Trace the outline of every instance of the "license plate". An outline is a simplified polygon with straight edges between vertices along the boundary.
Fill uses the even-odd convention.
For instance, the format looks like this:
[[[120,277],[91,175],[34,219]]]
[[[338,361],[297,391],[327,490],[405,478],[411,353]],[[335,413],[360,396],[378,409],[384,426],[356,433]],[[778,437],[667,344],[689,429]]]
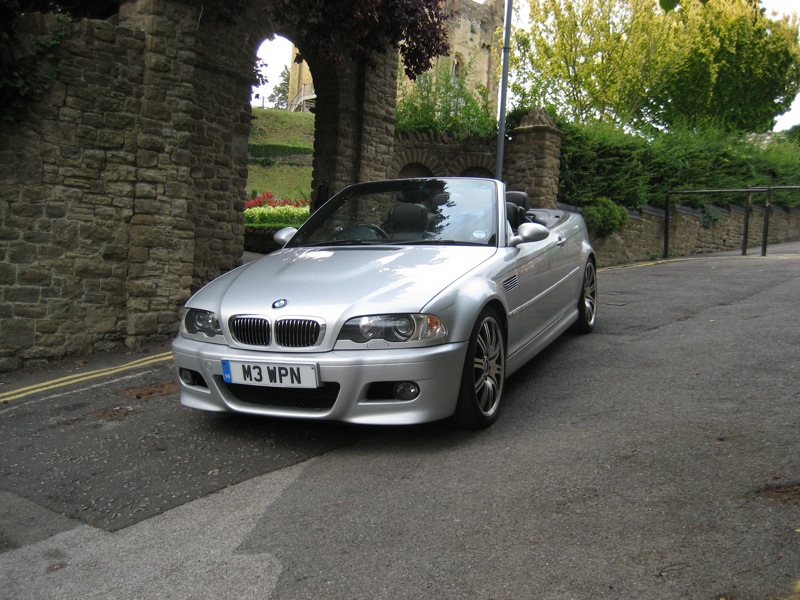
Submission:
[[[253,363],[223,360],[222,365],[224,382],[229,383],[290,388],[313,388],[318,387],[317,369],[316,365],[306,364]]]

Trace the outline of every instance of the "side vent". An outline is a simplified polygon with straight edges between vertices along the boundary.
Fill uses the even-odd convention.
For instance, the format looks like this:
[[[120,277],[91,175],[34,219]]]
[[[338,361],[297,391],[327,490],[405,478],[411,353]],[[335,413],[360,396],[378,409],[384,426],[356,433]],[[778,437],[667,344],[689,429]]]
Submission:
[[[518,286],[518,276],[515,274],[510,278],[504,281],[502,284],[503,287],[506,292],[510,292]]]

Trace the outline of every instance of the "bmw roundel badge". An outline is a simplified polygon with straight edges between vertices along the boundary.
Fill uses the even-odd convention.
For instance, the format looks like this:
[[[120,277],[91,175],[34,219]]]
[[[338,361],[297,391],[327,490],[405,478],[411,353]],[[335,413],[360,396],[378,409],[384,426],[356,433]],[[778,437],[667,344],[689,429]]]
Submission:
[[[288,302],[286,299],[278,299],[272,303],[272,308],[274,309],[278,309],[282,308],[286,306]]]

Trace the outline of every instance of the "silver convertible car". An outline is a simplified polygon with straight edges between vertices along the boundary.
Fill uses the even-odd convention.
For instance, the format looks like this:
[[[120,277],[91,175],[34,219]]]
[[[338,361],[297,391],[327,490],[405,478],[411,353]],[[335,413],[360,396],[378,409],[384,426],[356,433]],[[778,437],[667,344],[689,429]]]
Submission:
[[[198,409],[283,417],[332,420],[362,424],[410,424],[450,418],[462,428],[489,427],[499,415],[505,380],[568,328],[589,333],[595,324],[597,299],[596,262],[582,217],[560,210],[528,209],[525,193],[507,191],[499,180],[468,178],[425,178],[381,181],[351,185],[325,203],[299,229],[287,228],[274,234],[282,249],[227,273],[202,288],[185,305],[173,351],[181,385],[181,404]]]

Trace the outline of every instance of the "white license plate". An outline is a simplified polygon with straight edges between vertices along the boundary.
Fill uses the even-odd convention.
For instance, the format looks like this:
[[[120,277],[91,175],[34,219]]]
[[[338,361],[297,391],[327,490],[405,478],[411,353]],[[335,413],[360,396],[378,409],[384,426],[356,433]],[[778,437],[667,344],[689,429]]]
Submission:
[[[290,388],[318,388],[317,365],[306,364],[254,363],[222,360],[224,382],[229,383]]]

